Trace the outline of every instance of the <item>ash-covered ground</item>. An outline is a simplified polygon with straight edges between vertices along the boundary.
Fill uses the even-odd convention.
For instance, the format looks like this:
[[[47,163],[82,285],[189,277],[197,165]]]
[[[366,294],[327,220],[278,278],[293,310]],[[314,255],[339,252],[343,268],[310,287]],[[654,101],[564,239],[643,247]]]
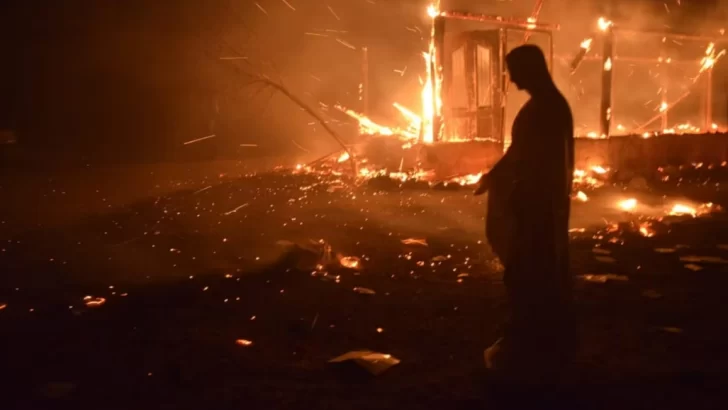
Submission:
[[[506,312],[500,266],[484,243],[485,199],[472,197],[470,188],[454,184],[437,187],[379,179],[353,185],[343,175],[284,171],[256,173],[239,165],[191,170],[157,166],[48,175],[8,174],[3,177],[0,313],[6,398],[11,408],[99,407],[104,408],[156,407],[317,408],[474,408],[505,405],[482,374],[482,350],[495,339]],[[708,408],[723,403],[728,372],[728,333],[723,297],[728,280],[728,218],[719,208],[728,204],[720,183],[728,179],[725,165],[665,169],[653,183],[616,184],[604,176],[601,187],[582,186],[587,202],[575,199],[572,211],[572,261],[582,342],[574,379],[550,398],[582,408]],[[345,352],[364,349],[390,354],[402,362],[379,376],[356,377],[326,362]]]

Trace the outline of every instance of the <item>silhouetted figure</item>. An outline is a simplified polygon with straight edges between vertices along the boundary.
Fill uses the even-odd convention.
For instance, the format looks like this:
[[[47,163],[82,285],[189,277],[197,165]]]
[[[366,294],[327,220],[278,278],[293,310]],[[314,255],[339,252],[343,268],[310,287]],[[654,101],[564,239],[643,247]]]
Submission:
[[[486,235],[493,249],[505,266],[504,280],[511,309],[511,316],[503,338],[485,352],[486,365],[518,378],[551,372],[566,364],[575,346],[575,332],[571,308],[572,286],[568,266],[568,227],[574,160],[573,120],[569,105],[552,80],[543,52],[535,45],[524,45],[513,50],[505,57],[511,80],[519,89],[527,91],[531,97],[518,113],[512,128],[512,143],[505,155],[481,181],[475,195],[489,191]]]

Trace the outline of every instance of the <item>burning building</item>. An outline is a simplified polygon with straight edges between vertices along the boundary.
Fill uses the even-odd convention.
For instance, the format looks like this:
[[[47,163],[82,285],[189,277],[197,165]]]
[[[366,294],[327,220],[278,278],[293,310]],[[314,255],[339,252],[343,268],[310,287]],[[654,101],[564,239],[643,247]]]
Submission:
[[[504,62],[505,54],[523,43],[537,44],[545,51],[552,72],[559,70],[556,79],[574,108],[577,134],[577,166],[584,169],[596,166],[607,166],[639,172],[653,172],[659,165],[695,162],[721,162],[728,159],[728,139],[713,115],[713,72],[716,62],[725,55],[723,31],[698,35],[679,33],[665,29],[635,29],[603,17],[594,22],[590,36],[574,41],[573,53],[554,53],[554,41],[563,27],[539,21],[539,15],[543,2],[538,0],[530,18],[510,18],[469,12],[442,10],[433,4],[427,11],[432,23],[428,51],[423,54],[425,76],[422,80],[421,110],[393,104],[410,125],[403,128],[388,127],[375,123],[364,115],[343,107],[339,108],[358,121],[361,133],[369,136],[366,148],[370,154],[384,153],[400,160],[399,167],[411,163],[434,170],[438,176],[463,175],[481,172],[498,160],[510,143],[510,125],[527,96],[510,87]],[[589,94],[593,102],[585,105],[579,101],[579,95]],[[655,91],[653,99],[644,99],[652,87]],[[366,95],[366,78],[359,91]]]

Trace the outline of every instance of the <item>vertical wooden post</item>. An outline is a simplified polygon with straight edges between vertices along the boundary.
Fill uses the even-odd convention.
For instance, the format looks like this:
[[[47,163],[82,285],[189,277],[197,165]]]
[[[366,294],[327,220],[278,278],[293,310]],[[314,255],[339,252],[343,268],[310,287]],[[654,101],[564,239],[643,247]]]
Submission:
[[[499,127],[500,135],[498,139],[500,144],[500,149],[504,152],[508,149],[511,143],[511,136],[509,136],[506,142],[506,110],[508,91],[508,84],[507,67],[505,59],[507,51],[507,33],[502,27],[498,31],[499,36],[498,59],[498,89],[497,93],[498,97],[497,102],[498,106],[497,107],[500,118],[499,119]],[[496,104],[494,101],[494,108],[496,108]]]
[[[669,110],[663,107],[663,103],[667,103],[668,101],[669,73],[666,52],[665,51],[665,42],[666,38],[663,38],[660,55],[661,57],[660,66],[661,106],[660,104],[661,116],[661,127],[660,131],[663,131],[669,128],[668,117],[668,112]]]
[[[614,65],[614,28],[610,25],[605,31],[603,38],[604,41],[602,57],[602,73],[600,119],[600,133],[601,137],[605,138],[610,136],[610,130],[612,118],[612,89]]]
[[[362,51],[362,81],[360,85],[359,94],[360,99],[361,103],[361,109],[363,114],[367,116],[369,115],[369,67],[368,48],[363,46]]]
[[[438,106],[438,101],[441,97],[442,80],[443,76],[442,70],[445,44],[445,23],[446,19],[442,16],[438,16],[434,18],[433,36],[434,48],[434,55],[431,56],[431,64],[433,99],[433,138],[434,142],[439,141],[442,137],[444,125],[442,113]]]
[[[705,128],[706,132],[712,131],[713,115],[713,67],[708,69],[706,76],[706,90],[705,105],[706,103],[705,112]]]

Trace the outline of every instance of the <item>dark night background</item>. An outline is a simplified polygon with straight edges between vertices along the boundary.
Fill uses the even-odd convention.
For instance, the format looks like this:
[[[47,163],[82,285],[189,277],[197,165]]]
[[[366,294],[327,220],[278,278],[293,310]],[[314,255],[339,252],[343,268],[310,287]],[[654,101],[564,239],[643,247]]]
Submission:
[[[239,62],[220,61],[215,58],[235,55],[232,48],[245,55],[258,71],[282,76],[289,87],[315,105],[319,102],[356,106],[356,88],[359,81],[359,53],[333,41],[336,37],[356,46],[369,46],[372,62],[372,102],[374,118],[397,119],[390,106],[393,100],[417,107],[418,76],[422,72],[420,52],[426,48],[426,40],[412,28],[416,26],[427,34],[426,1],[335,0],[326,3],[291,1],[297,11],[290,10],[281,0],[260,0],[268,15],[261,12],[252,1],[148,1],[76,0],[70,1],[6,0],[0,10],[0,44],[3,56],[0,66],[0,129],[13,129],[19,140],[13,149],[42,162],[138,162],[174,160],[199,160],[297,152],[292,140],[310,150],[334,145],[322,131],[307,124],[313,121],[284,99],[245,86],[245,81],[231,67]],[[669,25],[679,31],[714,30],[725,15],[719,1],[644,1],[546,1],[541,20],[582,28],[611,7],[614,21],[650,21],[654,25]],[[534,1],[460,1],[444,2],[442,7],[527,16]],[[218,137],[189,147],[181,143],[214,133]],[[343,133],[353,133],[354,127],[337,124]],[[257,149],[240,147],[241,142],[261,144]],[[303,32],[328,33],[331,37],[306,36]],[[347,121],[339,113],[329,112],[332,120]],[[407,66],[407,75],[401,76],[392,71]]]

